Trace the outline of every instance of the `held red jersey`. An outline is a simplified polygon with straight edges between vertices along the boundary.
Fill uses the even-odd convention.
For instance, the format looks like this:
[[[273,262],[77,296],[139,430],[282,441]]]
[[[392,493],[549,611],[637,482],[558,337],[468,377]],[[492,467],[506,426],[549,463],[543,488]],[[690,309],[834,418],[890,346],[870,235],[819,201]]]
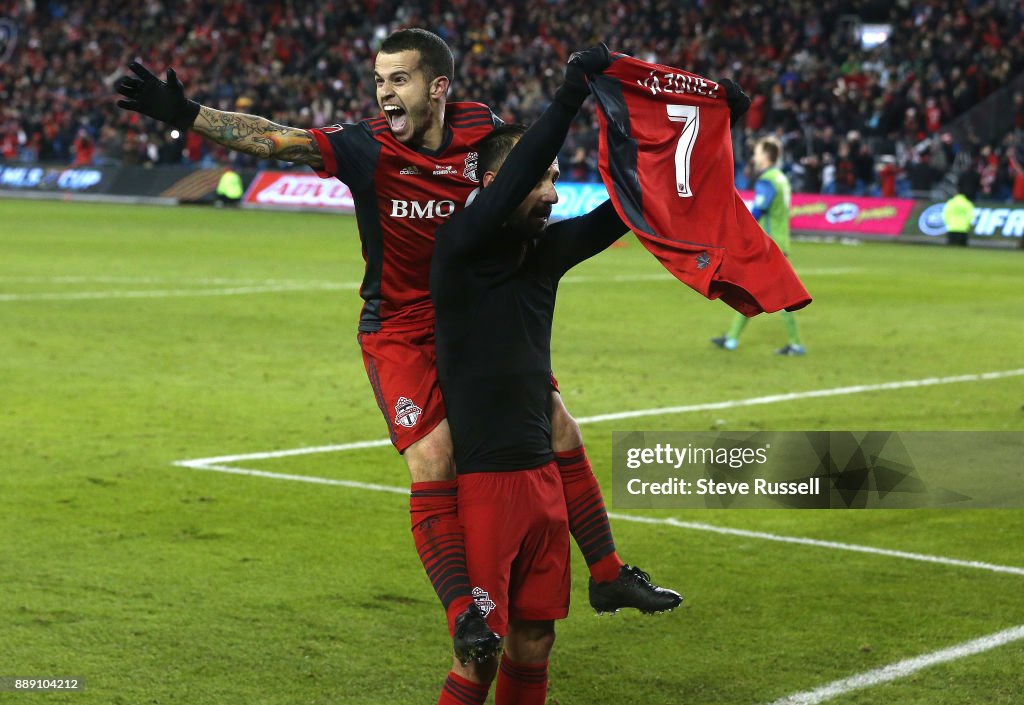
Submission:
[[[347,184],[352,192],[366,269],[360,291],[364,302],[358,330],[368,332],[386,329],[411,329],[433,324],[434,316],[429,290],[429,276],[436,229],[454,213],[463,208],[470,193],[478,186],[476,144],[501,122],[486,105],[474,103],[451,103],[446,106],[444,143],[437,151],[415,150],[400,143],[393,136],[384,117],[310,130],[320,149],[325,168],[317,173],[324,178],[335,177]]]
[[[599,102],[600,142],[600,172],[617,211],[646,247],[676,277],[709,299],[719,298],[746,316],[785,308],[791,311],[806,305],[812,300],[782,253],[752,217],[736,190],[728,108],[723,88],[714,82],[675,68],[643,62],[623,55],[616,55],[611,66],[591,79],[591,89]]]

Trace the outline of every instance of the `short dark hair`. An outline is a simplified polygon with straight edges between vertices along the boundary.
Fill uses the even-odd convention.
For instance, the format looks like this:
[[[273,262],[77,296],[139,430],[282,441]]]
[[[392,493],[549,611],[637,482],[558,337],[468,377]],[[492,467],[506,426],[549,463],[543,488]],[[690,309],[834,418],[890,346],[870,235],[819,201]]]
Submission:
[[[439,36],[429,31],[417,28],[410,28],[397,31],[388,36],[381,45],[380,53],[392,54],[410,50],[419,52],[421,63],[421,67],[430,81],[439,76],[445,76],[451,84],[454,79],[454,58],[450,48]]]
[[[481,178],[487,171],[496,172],[518,141],[527,130],[526,126],[518,123],[510,123],[499,126],[492,131],[478,143],[478,173]]]

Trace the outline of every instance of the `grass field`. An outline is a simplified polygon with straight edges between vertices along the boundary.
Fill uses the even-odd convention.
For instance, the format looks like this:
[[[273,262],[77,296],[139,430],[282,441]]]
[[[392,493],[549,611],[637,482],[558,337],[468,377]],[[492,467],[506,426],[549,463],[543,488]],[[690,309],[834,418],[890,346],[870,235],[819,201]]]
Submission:
[[[408,483],[403,462],[388,446],[345,447],[387,436],[364,374],[355,337],[361,258],[353,219],[318,215],[0,201],[0,676],[84,676],[88,689],[79,693],[0,693],[0,702],[100,704],[418,704],[435,703],[450,649],[440,611],[408,537],[407,500],[402,493],[198,470],[177,461],[264,454],[207,465],[403,488]],[[621,555],[687,595],[685,607],[668,616],[595,618],[586,603],[586,570],[575,552],[572,614],[560,627],[551,668],[550,704],[659,704],[1016,705],[1024,700],[1024,631],[1004,632],[1024,624],[1024,509],[897,511],[621,511],[613,522]],[[1015,252],[872,244],[797,243],[793,258],[816,302],[798,316],[810,353],[800,360],[770,354],[785,342],[779,320],[754,320],[735,353],[724,353],[707,342],[726,328],[732,312],[675,282],[631,239],[578,268],[562,286],[554,336],[554,365],[567,405],[577,417],[745,399],[767,395],[936,378],[942,383],[583,424],[589,453],[610,498],[613,430],[1024,430],[1024,376],[945,378],[1024,369],[1024,258]],[[896,667],[887,683],[875,669],[939,651],[943,664]],[[866,672],[862,687],[782,699]],[[339,449],[265,457],[269,451],[342,445]],[[788,536],[884,550],[854,551],[827,543],[792,543]],[[1024,484],[1024,469],[999,472]],[[963,561],[924,561],[916,553]]]

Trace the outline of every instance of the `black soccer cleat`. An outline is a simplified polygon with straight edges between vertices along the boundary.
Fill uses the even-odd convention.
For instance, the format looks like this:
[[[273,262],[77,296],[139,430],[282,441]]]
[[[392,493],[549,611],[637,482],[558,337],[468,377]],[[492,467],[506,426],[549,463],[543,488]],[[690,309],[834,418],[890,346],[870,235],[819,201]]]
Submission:
[[[806,353],[806,348],[802,345],[789,343],[784,347],[776,351],[775,355],[786,356],[804,356]]]
[[[470,604],[465,611],[456,618],[455,629],[453,644],[455,656],[465,666],[471,661],[482,662],[497,654],[501,646],[502,639],[488,627],[485,617],[475,602]]]
[[[710,342],[718,347],[728,351],[736,350],[738,346],[738,340],[724,335],[717,337],[711,338]]]
[[[623,608],[635,608],[646,615],[674,610],[682,601],[682,596],[675,591],[654,585],[650,581],[650,576],[638,568],[625,565],[620,568],[618,579],[613,581],[600,583],[591,578],[589,584],[589,597],[591,606],[600,614],[607,613],[614,613]]]

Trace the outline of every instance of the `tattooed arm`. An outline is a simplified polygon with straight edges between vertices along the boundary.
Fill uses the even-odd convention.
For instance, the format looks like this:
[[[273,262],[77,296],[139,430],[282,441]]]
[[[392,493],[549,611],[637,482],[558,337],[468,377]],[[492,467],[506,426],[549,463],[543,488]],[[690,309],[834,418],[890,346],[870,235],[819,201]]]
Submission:
[[[134,61],[128,66],[135,76],[122,76],[115,84],[117,92],[125,97],[116,104],[121,108],[139,112],[172,125],[181,130],[191,129],[209,139],[230,149],[265,159],[271,158],[311,166],[317,169],[323,169],[323,162],[319,148],[312,135],[305,130],[279,125],[259,116],[215,110],[185,97],[183,85],[172,68],[167,68],[166,81],[162,81],[139,62]]]
[[[324,166],[319,147],[311,134],[303,129],[276,124],[264,118],[248,114],[220,111],[202,105],[191,129],[201,135],[230,149],[264,159],[275,159],[309,166],[320,170]]]

